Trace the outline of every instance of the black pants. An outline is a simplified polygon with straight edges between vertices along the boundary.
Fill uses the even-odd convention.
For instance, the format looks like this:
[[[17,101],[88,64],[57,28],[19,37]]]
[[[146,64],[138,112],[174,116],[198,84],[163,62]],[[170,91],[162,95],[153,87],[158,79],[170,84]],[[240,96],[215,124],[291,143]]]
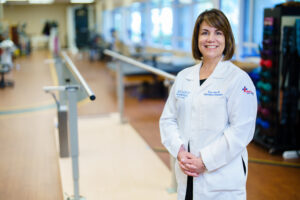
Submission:
[[[185,200],[193,200],[193,178],[192,176],[188,176],[187,179],[187,188],[186,193]],[[188,143],[188,152],[190,152],[190,148]]]

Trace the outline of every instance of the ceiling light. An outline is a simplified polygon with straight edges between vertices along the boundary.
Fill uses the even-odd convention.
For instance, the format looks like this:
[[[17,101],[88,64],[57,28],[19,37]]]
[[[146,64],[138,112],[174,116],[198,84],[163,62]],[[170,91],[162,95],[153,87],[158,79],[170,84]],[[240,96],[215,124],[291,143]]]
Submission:
[[[191,4],[192,2],[192,0],[179,0],[180,3],[185,4]]]
[[[29,0],[29,3],[32,4],[49,4],[53,3],[54,0]]]
[[[28,0],[6,0],[6,2],[26,2]]]
[[[92,3],[95,1],[93,0],[71,0],[71,3]]]

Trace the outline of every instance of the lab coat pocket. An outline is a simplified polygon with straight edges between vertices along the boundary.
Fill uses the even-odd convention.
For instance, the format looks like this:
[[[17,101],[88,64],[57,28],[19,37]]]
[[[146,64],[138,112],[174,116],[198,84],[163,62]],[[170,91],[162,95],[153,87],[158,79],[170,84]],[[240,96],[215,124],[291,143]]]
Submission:
[[[204,115],[203,118],[204,122],[203,125],[203,129],[210,130],[218,131],[223,130],[226,125],[227,119],[228,119],[227,115],[226,106],[226,99],[222,96],[204,96],[204,101],[202,113]]]
[[[243,166],[241,162],[241,157],[239,156],[236,158],[228,164],[216,170],[209,172],[205,173],[204,176],[208,191],[219,191],[226,190],[224,191],[233,190],[243,190],[246,184],[246,175],[245,177]]]

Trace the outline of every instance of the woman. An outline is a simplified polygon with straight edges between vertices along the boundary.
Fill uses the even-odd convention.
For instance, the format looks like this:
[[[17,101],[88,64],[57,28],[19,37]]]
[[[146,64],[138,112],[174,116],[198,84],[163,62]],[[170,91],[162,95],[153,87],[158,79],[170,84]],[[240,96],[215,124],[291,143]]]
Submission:
[[[216,9],[211,9],[200,14],[196,21],[193,34],[192,45],[193,57],[201,62],[196,65],[181,71],[177,76],[171,90],[160,120],[160,129],[162,142],[171,154],[177,159],[175,165],[175,172],[178,185],[177,191],[179,200],[191,199],[196,200],[237,200],[246,199],[246,185],[248,157],[246,147],[253,138],[257,109],[257,104],[255,88],[248,75],[229,61],[232,57],[234,52],[234,37],[228,20],[222,12]]]

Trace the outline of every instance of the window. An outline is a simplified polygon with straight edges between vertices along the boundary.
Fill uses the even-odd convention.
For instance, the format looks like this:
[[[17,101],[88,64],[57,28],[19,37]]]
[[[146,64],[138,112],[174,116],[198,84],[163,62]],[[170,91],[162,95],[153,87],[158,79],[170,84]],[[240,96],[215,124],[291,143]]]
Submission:
[[[194,20],[192,19],[192,15],[190,15],[192,9],[192,5],[191,4],[188,4],[184,5],[179,5],[175,7],[176,15],[176,21],[175,19],[177,25],[174,27],[176,31],[176,34],[174,40],[174,45],[179,49],[190,51],[191,49],[191,41],[193,30]]]
[[[131,13],[131,20],[130,33],[131,33],[130,35],[130,39],[135,43],[137,43],[141,41],[141,16],[140,12],[136,11],[135,11]]]
[[[155,8],[151,9],[151,21],[152,25],[151,38],[153,43],[156,44],[160,44],[168,46],[172,45],[171,44],[171,40],[173,25],[173,12],[171,8],[172,7],[164,7],[162,8]]]
[[[231,24],[237,46],[237,51],[238,57],[236,58],[241,58],[249,56],[258,56],[259,54],[258,49],[258,45],[260,45],[262,40],[263,32],[263,16],[265,8],[273,8],[277,4],[285,2],[284,0],[266,0],[262,1],[258,0],[246,0],[242,1],[236,0],[221,0],[220,5],[221,9],[225,14],[228,18],[228,19]],[[242,5],[238,4],[242,2]]]
[[[121,33],[123,32],[122,25],[123,21],[122,20],[122,11],[119,7],[119,9],[115,9],[113,12],[113,27],[116,32],[116,35],[118,39],[123,40],[123,36],[125,36]]]
[[[127,7],[120,7],[110,11],[103,11],[103,34],[106,40],[111,41],[111,31],[112,29],[116,30],[119,39],[129,45],[133,43],[137,43],[145,45],[154,45],[158,47],[171,47],[175,49],[187,51],[191,51],[191,41],[194,23],[199,14],[206,9],[214,7],[211,0],[149,0],[145,2],[134,3]]]
[[[102,22],[103,22],[102,25],[102,34],[105,40],[111,42],[112,38],[111,37],[111,31],[113,27],[112,25],[111,16],[111,12],[109,11],[103,11],[102,18],[103,19]]]
[[[165,36],[169,37],[172,33],[173,21],[173,12],[171,8],[169,7],[164,7],[161,11],[161,23],[162,35]]]
[[[143,17],[142,15],[143,11],[143,4],[145,3],[133,3],[128,9],[129,13],[130,11],[129,18],[130,18],[128,28],[127,26],[128,38],[129,40],[134,43],[139,43],[143,41],[142,34],[143,36],[142,32],[143,28],[142,29],[143,23],[142,25]]]
[[[208,0],[195,1],[189,0],[179,0],[179,2],[173,6],[174,18],[175,23],[173,29],[173,40],[172,47],[175,48],[186,51],[191,51],[191,41],[193,32],[194,24],[196,20],[200,13],[201,13],[205,10],[209,9],[213,7],[213,4]]]
[[[238,41],[238,33],[239,17],[240,19],[239,12],[239,0],[222,0],[220,5],[221,9],[224,13],[228,19],[231,25],[232,30],[235,38],[236,44]]]
[[[213,3],[210,1],[202,1],[197,3],[196,3],[192,6],[193,8],[193,22],[195,22],[197,18],[203,11],[213,8]]]
[[[159,43],[160,37],[160,12],[158,8],[155,8],[151,10],[151,20],[153,28],[152,29],[151,34],[153,43]]]
[[[191,42],[194,23],[199,14],[206,10],[218,5],[228,18],[231,24],[237,46],[237,58],[242,58],[246,56],[253,56],[258,55],[258,47],[261,43],[263,34],[263,13],[265,8],[272,8],[277,4],[285,2],[285,0],[197,0],[145,0],[147,1],[132,4],[128,7],[123,7],[117,8],[112,11],[104,11],[102,15],[103,22],[102,27],[104,37],[107,41],[111,41],[111,30],[114,28],[118,33],[119,38],[127,44],[136,43],[165,48],[164,47],[191,52]],[[214,4],[218,1],[220,4]]]

